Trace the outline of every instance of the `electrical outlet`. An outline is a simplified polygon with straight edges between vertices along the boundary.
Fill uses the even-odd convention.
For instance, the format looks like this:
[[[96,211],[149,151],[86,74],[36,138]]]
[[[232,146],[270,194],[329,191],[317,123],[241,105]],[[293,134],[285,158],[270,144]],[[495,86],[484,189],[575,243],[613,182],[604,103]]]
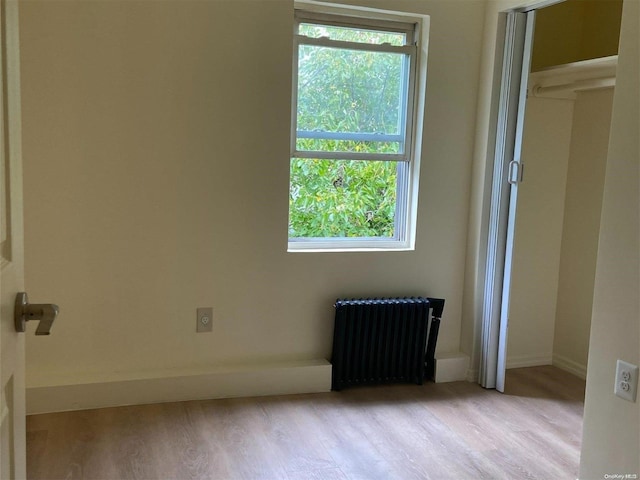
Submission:
[[[638,373],[639,369],[638,366],[625,362],[621,360],[617,360],[616,376],[614,392],[616,395],[631,402],[635,402],[637,393],[638,381]]]
[[[213,309],[210,307],[206,307],[202,308],[197,308],[197,320],[196,331],[197,333],[210,332],[212,331],[213,321]]]

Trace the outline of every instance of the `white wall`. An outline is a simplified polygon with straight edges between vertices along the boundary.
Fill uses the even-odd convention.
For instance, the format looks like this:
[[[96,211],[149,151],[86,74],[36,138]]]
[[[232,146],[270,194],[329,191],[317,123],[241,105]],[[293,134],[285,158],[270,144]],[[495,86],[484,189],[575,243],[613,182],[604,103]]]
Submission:
[[[640,150],[639,146],[640,60],[640,2],[627,0],[624,4],[620,42],[620,50],[607,161],[597,261],[589,353],[580,474],[581,480],[600,479],[612,474],[640,474],[640,398],[631,403],[613,395],[616,361],[620,359],[640,365],[640,250]]]
[[[425,294],[447,299],[437,351],[459,350],[465,251],[484,3],[472,0],[459,2],[429,0],[359,2],[381,8],[390,7],[431,15],[429,70],[416,251],[392,253],[287,253],[288,157],[293,2],[286,0],[131,2],[32,1],[21,4],[26,240],[26,283],[31,300],[57,302],[62,310],[50,337],[27,336],[28,387],[120,378],[137,371],[141,377],[163,375],[165,370],[292,362],[330,357],[333,326],[332,302],[340,296]],[[214,306],[214,333],[195,335],[195,308]]]
[[[512,269],[512,287],[510,300],[507,368],[511,368],[535,365],[551,364],[552,359],[560,258],[564,219],[565,192],[570,151],[574,107],[573,101],[531,97],[527,100],[522,150],[522,159],[524,166],[524,180],[519,186]]]
[[[586,374],[592,306],[603,188],[610,128],[613,88],[578,93],[575,103],[574,116],[564,209],[564,224],[559,269],[559,276],[553,344],[553,363],[585,378]]]

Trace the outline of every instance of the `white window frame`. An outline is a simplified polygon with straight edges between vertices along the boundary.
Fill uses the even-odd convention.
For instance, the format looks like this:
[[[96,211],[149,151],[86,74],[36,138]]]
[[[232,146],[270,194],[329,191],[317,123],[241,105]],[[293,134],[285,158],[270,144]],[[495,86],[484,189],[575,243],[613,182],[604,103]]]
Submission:
[[[288,252],[361,251],[402,251],[415,249],[418,192],[426,86],[426,74],[429,20],[428,16],[357,7],[332,5],[310,1],[295,2],[296,13],[294,25],[293,74],[292,82],[291,143],[290,158],[316,158],[373,161],[377,160],[396,161],[403,164],[405,168],[398,168],[395,233],[395,238],[346,238],[342,237],[320,238],[289,238]],[[298,151],[296,147],[298,62],[298,47],[301,43],[325,46],[338,45],[342,47],[409,54],[411,60],[408,86],[409,97],[406,106],[407,112],[402,152],[397,154],[365,154],[353,152],[323,152],[320,157],[317,152]],[[362,28],[387,29],[392,25],[391,31],[406,32],[408,45],[400,46],[362,44],[347,42],[338,42],[323,38],[311,39],[297,35],[298,24],[308,22],[339,24],[340,16],[351,25],[356,24]]]

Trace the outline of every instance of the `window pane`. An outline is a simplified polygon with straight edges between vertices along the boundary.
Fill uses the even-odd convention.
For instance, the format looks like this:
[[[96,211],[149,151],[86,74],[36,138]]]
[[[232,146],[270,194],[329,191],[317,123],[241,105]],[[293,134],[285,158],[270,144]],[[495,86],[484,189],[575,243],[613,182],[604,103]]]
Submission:
[[[297,140],[296,149],[307,151],[359,151],[375,153],[403,153],[404,121],[406,101],[406,82],[408,57],[404,54],[349,50],[300,44],[298,70]],[[381,139],[354,139],[350,134],[370,134]],[[345,134],[340,139],[330,135],[323,138],[322,132]],[[385,136],[396,136],[396,138],[385,138]]]
[[[372,30],[325,25],[302,23],[299,26],[299,34],[312,38],[327,37],[332,40],[347,41],[360,43],[379,44],[387,43],[396,46],[402,46],[406,44],[406,35],[403,33]]]
[[[369,237],[388,238],[395,238],[395,223],[398,162],[341,160],[307,159],[295,158],[291,160],[289,210],[289,238]]]

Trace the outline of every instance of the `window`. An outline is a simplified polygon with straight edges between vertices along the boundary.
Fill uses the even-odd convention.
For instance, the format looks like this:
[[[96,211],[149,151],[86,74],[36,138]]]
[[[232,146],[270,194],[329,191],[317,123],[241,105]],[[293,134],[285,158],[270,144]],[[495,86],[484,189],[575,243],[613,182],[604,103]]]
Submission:
[[[292,124],[289,205],[289,250],[343,250],[412,249],[414,245],[420,136],[423,107],[425,76],[419,69],[420,36],[424,34],[424,18],[391,16],[378,13],[372,17],[352,16],[371,12],[348,11],[348,15],[340,8],[339,13],[296,10],[294,38]]]

